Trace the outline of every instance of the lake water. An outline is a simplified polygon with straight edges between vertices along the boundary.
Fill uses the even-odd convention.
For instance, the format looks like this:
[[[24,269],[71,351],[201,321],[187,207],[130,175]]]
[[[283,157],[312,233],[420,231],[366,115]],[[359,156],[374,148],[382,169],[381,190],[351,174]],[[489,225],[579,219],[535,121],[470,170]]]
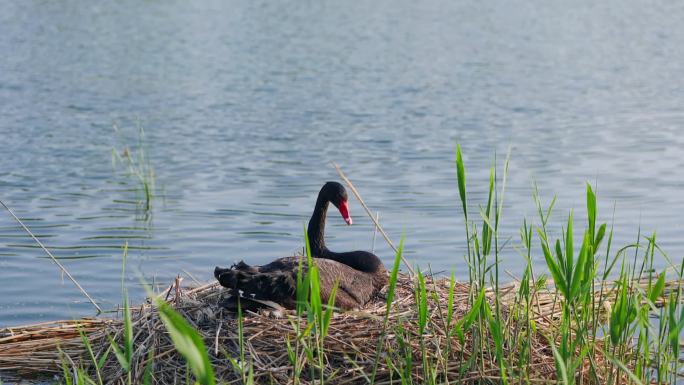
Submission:
[[[143,297],[139,278],[165,286],[179,273],[187,282],[212,280],[213,267],[239,261],[262,263],[301,250],[304,229],[320,186],[327,180],[340,180],[330,162],[339,162],[394,241],[405,231],[408,258],[435,271],[452,271],[466,279],[464,233],[454,165],[456,143],[463,145],[472,209],[486,199],[488,171],[496,152],[499,168],[510,147],[511,157],[501,236],[510,241],[503,252],[502,268],[519,275],[524,262],[515,249],[523,217],[536,220],[531,191],[535,180],[546,203],[557,194],[554,230],[575,207],[576,228],[583,229],[585,181],[597,184],[601,221],[610,221],[615,204],[615,246],[634,242],[639,226],[645,234],[656,230],[661,245],[677,263],[684,253],[684,75],[684,4],[676,1],[531,1],[526,3],[489,1],[225,1],[13,2],[1,0],[0,5],[0,198],[16,211],[92,296],[108,309],[120,302],[122,245],[130,244],[126,281],[136,301]],[[92,315],[92,307],[4,211],[0,215],[0,326]],[[137,145],[140,127],[144,127],[146,154],[155,173],[156,189],[149,215],[140,207],[140,185],[120,164],[112,165],[112,152]],[[372,249],[373,225],[353,198],[350,209],[355,224],[348,228],[337,214],[328,217],[328,243],[332,250]],[[394,254],[379,236],[374,249],[388,265]],[[534,256],[537,269],[546,269],[539,253]]]

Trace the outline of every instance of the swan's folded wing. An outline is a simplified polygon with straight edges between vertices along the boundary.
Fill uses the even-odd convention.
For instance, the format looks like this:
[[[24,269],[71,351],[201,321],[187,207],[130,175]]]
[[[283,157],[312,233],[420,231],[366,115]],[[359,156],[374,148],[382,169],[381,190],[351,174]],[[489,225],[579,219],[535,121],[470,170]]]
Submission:
[[[345,309],[352,309],[361,307],[367,303],[373,296],[375,291],[371,275],[361,272],[341,263],[335,261],[322,259],[316,259],[316,263],[320,271],[320,277],[321,297],[323,301],[327,302],[331,294],[332,288],[338,283],[338,288],[335,302],[336,306]]]

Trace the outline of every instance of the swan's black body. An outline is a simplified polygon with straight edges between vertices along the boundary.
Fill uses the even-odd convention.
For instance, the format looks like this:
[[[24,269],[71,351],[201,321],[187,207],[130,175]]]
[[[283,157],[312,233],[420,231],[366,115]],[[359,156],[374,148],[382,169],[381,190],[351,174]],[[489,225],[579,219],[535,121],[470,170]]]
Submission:
[[[360,251],[337,253],[331,251],[325,246],[324,233],[326,216],[329,203],[333,203],[340,211],[347,223],[351,224],[347,207],[347,195],[343,186],[335,182],[328,182],[321,189],[307,230],[312,254],[315,263],[319,270],[321,293],[322,300],[327,302],[335,283],[340,281],[335,301],[337,307],[345,309],[357,308],[367,303],[387,282],[387,271],[379,258],[370,252]],[[227,269],[216,267],[214,274],[221,285],[231,289],[236,293],[241,290],[244,297],[276,302],[287,308],[294,308],[296,304],[296,280],[300,257],[285,257],[262,266],[250,266],[241,262]],[[305,260],[302,267],[306,268]]]

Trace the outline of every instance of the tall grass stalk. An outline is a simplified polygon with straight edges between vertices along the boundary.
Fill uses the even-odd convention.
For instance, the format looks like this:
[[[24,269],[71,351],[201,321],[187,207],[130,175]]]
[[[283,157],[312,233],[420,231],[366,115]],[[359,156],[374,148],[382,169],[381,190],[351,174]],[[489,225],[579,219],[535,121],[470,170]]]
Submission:
[[[115,148],[112,149],[112,166],[116,167],[118,163],[124,165],[128,173],[138,182],[142,197],[140,201],[145,213],[148,214],[152,208],[152,201],[155,193],[156,185],[155,173],[147,154],[146,148],[145,135],[143,127],[139,125],[139,131],[137,148],[134,152],[129,146],[125,146],[121,153]],[[115,131],[119,131],[115,125]]]
[[[252,359],[249,360],[249,366],[246,360],[245,347],[244,318],[244,314],[242,308],[242,303],[240,297],[237,297],[237,325],[238,347],[238,355],[237,359],[228,354],[224,350],[224,355],[228,360],[236,372],[240,374],[243,384],[249,383],[249,378],[250,374],[249,371],[252,366]]]
[[[127,376],[128,383],[132,384],[132,368],[134,349],[134,344],[133,325],[127,288],[125,287],[124,280],[126,268],[126,264],[128,253],[128,243],[126,242],[124,246],[122,261],[122,269],[121,273],[122,277],[122,288],[121,286],[123,305],[123,348],[116,342],[114,338],[108,335],[110,346],[114,353],[116,358]]]
[[[384,318],[383,317],[382,331],[378,339],[372,372],[370,378],[370,383],[374,383],[380,358],[384,348],[385,341],[387,334],[387,328],[394,298],[398,276],[399,269],[402,258],[405,237],[402,235],[394,260],[389,279],[388,287],[386,295],[386,306]]]
[[[313,258],[306,228],[304,228],[305,252],[305,258],[300,258],[298,266],[296,281],[296,316],[289,316],[290,323],[295,331],[295,340],[294,347],[288,337],[287,343],[288,359],[293,366],[292,375],[292,381],[295,385],[300,382],[302,371],[308,366],[310,378],[318,377],[318,382],[322,384],[332,378],[326,376],[325,347],[324,343],[327,336],[335,308],[335,300],[338,288],[339,282],[335,283],[329,294],[327,304],[322,302],[319,270]],[[306,269],[303,268],[306,262]]]
[[[464,224],[466,233],[467,265],[469,269],[469,280],[471,287],[469,301],[472,309],[477,309],[476,317],[468,329],[458,330],[457,334],[464,335],[469,334],[472,340],[473,354],[478,356],[476,369],[481,373],[485,372],[485,362],[494,358],[499,364],[503,381],[507,381],[505,370],[505,357],[489,350],[487,346],[490,337],[504,345],[503,325],[505,323],[501,315],[498,296],[494,296],[494,311],[492,315],[487,312],[489,308],[482,303],[475,307],[479,298],[478,294],[486,287],[493,287],[497,293],[500,279],[499,264],[500,260],[499,227],[502,217],[504,193],[508,170],[509,156],[505,160],[503,168],[501,188],[497,187],[499,182],[496,166],[490,168],[487,199],[484,206],[480,206],[479,214],[482,221],[481,230],[478,234],[477,225],[471,221],[468,212],[468,202],[466,184],[466,169],[464,164],[460,145],[458,144],[456,154],[457,182],[464,218]],[[490,327],[499,327],[501,332],[490,331]],[[460,328],[467,325],[464,323],[459,323]]]

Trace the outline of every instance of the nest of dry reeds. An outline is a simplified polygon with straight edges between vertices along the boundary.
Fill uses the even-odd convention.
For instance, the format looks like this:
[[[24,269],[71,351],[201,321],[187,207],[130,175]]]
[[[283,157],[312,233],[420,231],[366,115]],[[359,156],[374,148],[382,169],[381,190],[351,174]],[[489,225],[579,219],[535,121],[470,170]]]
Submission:
[[[449,280],[426,277],[426,285],[430,291],[428,302],[429,323],[422,336],[419,332],[415,295],[415,282],[407,276],[400,275],[387,326],[383,323],[386,311],[385,299],[378,298],[364,309],[334,314],[324,344],[323,357],[325,377],[328,383],[343,384],[367,383],[377,361],[375,383],[382,384],[398,380],[398,373],[402,370],[413,378],[414,383],[426,383],[424,363],[432,364],[437,382],[481,383],[484,378],[498,383],[500,371],[494,355],[495,344],[492,340],[476,342],[489,350],[483,353],[481,348],[470,365],[466,364],[475,350],[473,336],[466,335],[463,343],[446,328],[446,305],[449,289]],[[245,374],[235,366],[251,364],[255,383],[295,383],[317,383],[311,377],[306,362],[297,376],[287,347],[296,344],[296,314],[287,312],[278,318],[262,313],[246,312],[243,321],[242,353],[245,362],[238,362],[241,352],[238,319],[219,304],[228,293],[215,283],[191,289],[176,290],[169,302],[202,336],[212,362],[216,378],[223,383],[243,383]],[[87,336],[96,357],[102,357],[110,347],[110,338],[122,340],[122,321],[117,319],[82,319],[39,324],[25,327],[0,329],[0,373],[17,376],[31,376],[61,373],[63,365],[93,370],[80,330]],[[176,350],[154,306],[146,304],[132,309],[135,353],[131,373],[133,383],[141,383],[147,367],[151,367],[153,384],[174,384],[190,375],[184,359]],[[560,311],[554,291],[537,292],[531,311],[537,329],[531,333],[530,359],[526,362],[525,375],[532,382],[553,382],[556,375],[553,353],[545,336],[551,335]],[[116,360],[113,353],[109,355],[100,371],[106,383],[126,383],[128,377]],[[467,284],[455,283],[453,319],[461,319],[468,311],[470,288]],[[510,307],[514,306],[516,287],[512,284],[501,289],[498,295],[504,320],[508,317]],[[410,368],[397,366],[393,354],[411,359]],[[503,346],[508,357],[519,354],[514,346]],[[382,341],[380,360],[376,360],[378,341]],[[508,368],[509,375],[515,376],[519,369],[514,366]],[[587,370],[579,368],[576,376],[588,376]],[[605,360],[596,354],[595,363]],[[494,292],[490,292],[488,300],[493,301]],[[299,360],[308,360],[303,353]]]

